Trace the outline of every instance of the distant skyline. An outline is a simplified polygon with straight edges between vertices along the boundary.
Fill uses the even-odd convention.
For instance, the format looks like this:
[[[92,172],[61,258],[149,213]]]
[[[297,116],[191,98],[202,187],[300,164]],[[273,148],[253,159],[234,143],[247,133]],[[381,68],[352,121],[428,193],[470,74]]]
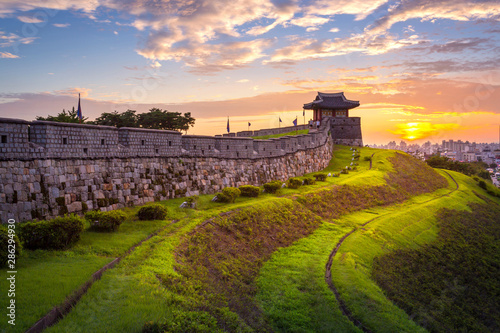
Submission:
[[[299,124],[303,124],[302,105],[313,100],[317,92],[344,92],[347,98],[360,101],[361,106],[350,111],[350,115],[362,117],[363,142],[373,144],[384,144],[390,141],[425,142],[439,143],[448,139],[481,142],[497,142],[500,119],[500,1],[431,0],[399,1],[372,0],[306,1],[283,0],[267,1],[218,0],[164,1],[136,0],[65,0],[23,1],[3,0],[0,5],[0,116],[31,120],[76,107],[81,92],[83,115],[92,119],[104,112],[135,110],[142,113],[153,107],[180,112],[191,112],[197,123],[188,133],[210,135],[224,133],[229,115],[232,131],[246,130],[249,121],[253,130],[278,126],[278,117],[289,127],[298,115]],[[306,121],[312,117],[312,112],[306,111]]]

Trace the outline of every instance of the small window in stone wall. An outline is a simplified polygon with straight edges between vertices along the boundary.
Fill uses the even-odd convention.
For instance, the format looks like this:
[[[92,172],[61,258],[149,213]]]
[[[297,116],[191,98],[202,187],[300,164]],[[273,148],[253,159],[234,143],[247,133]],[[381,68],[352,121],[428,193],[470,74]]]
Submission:
[[[88,148],[83,148],[83,150],[84,154],[88,154]]]
[[[8,143],[7,135],[1,135],[1,143]]]
[[[193,149],[196,150],[196,145],[195,146],[194,144]]]
[[[229,150],[229,145],[227,145],[227,150]]]
[[[172,141],[168,141],[168,146],[172,146]]]
[[[101,145],[105,145],[105,139],[101,139]]]
[[[239,152],[237,152],[237,157],[239,157]]]
[[[210,150],[212,149],[210,144],[208,147],[209,151]]]
[[[68,139],[67,138],[63,138],[63,142],[61,142],[65,145],[69,144],[68,143]]]
[[[248,146],[245,146],[245,149],[248,149]]]
[[[159,149],[155,149],[155,153],[158,154],[159,153]]]
[[[143,145],[145,145],[145,140],[141,140],[141,145],[145,146]]]

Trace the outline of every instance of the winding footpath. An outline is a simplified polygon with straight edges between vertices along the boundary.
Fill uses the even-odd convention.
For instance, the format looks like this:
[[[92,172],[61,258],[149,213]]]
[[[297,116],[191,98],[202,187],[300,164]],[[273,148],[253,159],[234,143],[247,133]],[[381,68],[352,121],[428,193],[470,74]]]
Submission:
[[[170,225],[179,221],[174,219],[171,223],[152,233],[142,240],[128,249],[122,256],[115,258],[96,272],[92,274],[88,280],[70,295],[66,299],[63,303],[58,306],[57,305],[31,327],[24,333],[38,333],[42,332],[49,327],[54,325],[63,318],[73,309],[94,283],[98,280],[100,280],[104,272],[115,267],[122,259],[129,255],[138,247],[148,240],[157,235],[164,230]]]
[[[372,332],[368,327],[364,326],[362,322],[355,318],[346,305],[345,301],[342,298],[338,290],[333,283],[331,276],[331,268],[335,257],[338,251],[345,240],[356,231],[359,229],[355,228],[344,235],[338,242],[335,247],[330,254],[326,267],[325,276],[325,280],[329,287],[335,295],[337,301],[342,312],[353,324],[359,328],[364,332],[370,333]],[[441,170],[449,176],[454,183],[455,183],[456,187],[448,193],[428,200],[417,204],[417,205],[421,205],[427,203],[431,201],[437,200],[450,195],[459,189],[459,184],[446,170]],[[392,214],[388,213],[383,215],[378,216],[360,225],[363,227],[376,220],[380,218]]]

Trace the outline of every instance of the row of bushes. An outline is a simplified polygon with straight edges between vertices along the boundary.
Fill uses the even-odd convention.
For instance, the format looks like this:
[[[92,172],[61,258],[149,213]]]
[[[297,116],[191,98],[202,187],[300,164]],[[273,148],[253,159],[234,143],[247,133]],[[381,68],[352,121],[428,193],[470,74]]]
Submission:
[[[256,186],[248,185],[243,185],[238,188],[232,187],[224,188],[222,191],[216,194],[215,201],[231,203],[235,201],[236,198],[240,196],[249,197],[257,197],[260,193],[260,188]],[[317,181],[325,181],[327,177],[327,173],[317,173],[310,177],[306,177],[302,180],[296,177],[290,178],[287,183],[287,187],[295,189],[302,185],[313,185]],[[275,180],[263,185],[265,193],[275,193],[282,188],[283,184],[281,181]]]
[[[15,257],[19,256],[23,247],[32,250],[40,249],[51,250],[61,250],[69,248],[77,242],[85,228],[85,224],[84,219],[76,215],[72,214],[53,218],[55,219],[21,223],[16,225],[17,231],[17,235],[10,235],[8,229],[0,225],[0,267],[6,266],[10,251],[15,249]],[[116,210],[107,212],[97,211],[93,211],[85,213],[85,218],[90,224],[89,230],[104,232],[109,232],[116,231],[125,220],[127,216],[123,211]],[[167,213],[166,208],[158,204],[153,204],[142,207],[138,213],[138,219],[143,220],[165,219]]]

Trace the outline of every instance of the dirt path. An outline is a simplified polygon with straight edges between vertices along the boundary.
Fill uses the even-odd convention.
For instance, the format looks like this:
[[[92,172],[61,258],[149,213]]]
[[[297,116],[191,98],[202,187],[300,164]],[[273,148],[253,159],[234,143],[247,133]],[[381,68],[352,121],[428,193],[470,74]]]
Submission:
[[[363,323],[354,317],[346,305],[344,301],[341,297],[331,278],[331,269],[333,262],[333,260],[338,251],[340,247],[346,239],[358,229],[357,227],[344,235],[338,242],[335,247],[330,254],[326,267],[325,276],[325,280],[329,287],[335,295],[337,301],[342,312],[353,324],[359,328],[364,332],[372,333]],[[451,194],[459,189],[459,185],[457,181],[446,171],[442,170],[444,172],[451,178],[457,187],[448,193],[435,198],[430,199],[421,203],[416,204],[421,205],[429,202],[435,200],[440,199]],[[392,213],[388,213],[383,215],[378,216],[368,221],[361,225],[363,227],[377,219],[384,217]]]
[[[89,279],[75,291],[70,295],[66,299],[61,305],[55,307],[39,320],[30,328],[24,333],[38,333],[43,331],[47,328],[54,325],[71,311],[81,298],[88,291],[92,284],[101,278],[104,272],[116,266],[121,260],[127,256],[136,248],[146,241],[157,235],[171,224],[178,222],[176,219],[175,221],[151,234],[130,248],[121,256],[113,260],[91,275]]]

